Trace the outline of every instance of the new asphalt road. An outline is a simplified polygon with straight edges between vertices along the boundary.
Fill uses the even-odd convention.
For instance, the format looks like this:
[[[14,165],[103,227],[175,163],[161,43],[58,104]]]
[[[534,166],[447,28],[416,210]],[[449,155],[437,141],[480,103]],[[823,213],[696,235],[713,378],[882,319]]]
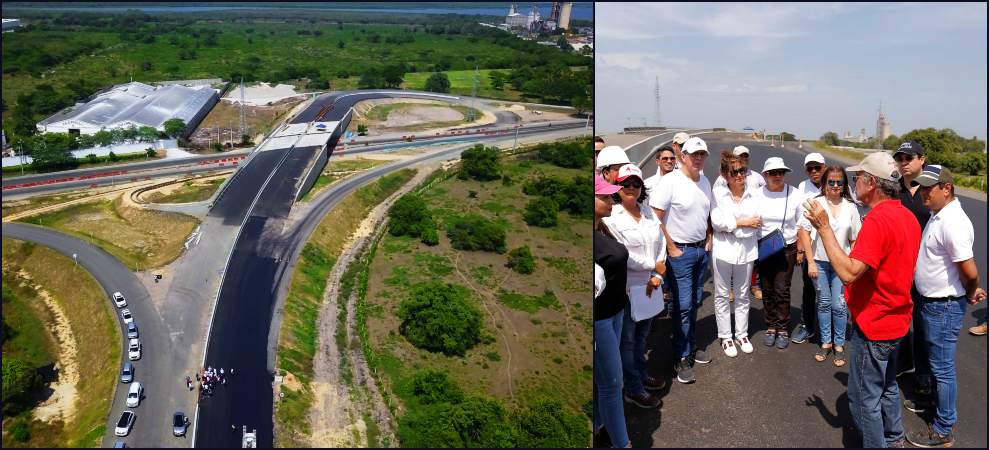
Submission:
[[[763,346],[761,340],[765,328],[762,302],[753,299],[749,319],[749,332],[756,352],[731,358],[724,355],[717,337],[711,294],[713,287],[710,281],[705,286],[705,297],[697,318],[697,340],[714,358],[710,364],[695,366],[696,383],[687,385],[676,382],[672,367],[670,318],[656,318],[648,342],[650,371],[670,383],[658,394],[664,403],[661,408],[647,410],[626,403],[626,415],[632,444],[637,447],[851,447],[862,446],[850,415],[847,396],[848,366],[836,368],[830,360],[821,364],[813,359],[817,343],[793,344],[785,351]],[[986,337],[971,336],[965,331],[986,313],[984,303],[967,309],[956,355],[959,390],[956,447],[986,447]],[[794,172],[787,176],[787,183],[795,186],[804,178],[803,159],[807,151],[789,143],[785,150],[731,134],[702,135],[712,153],[705,166],[705,173],[712,182],[719,172],[717,154],[742,143],[751,150],[751,167],[759,171],[766,158],[779,155]],[[974,224],[976,237],[975,254],[982,286],[986,288],[986,201],[960,196],[963,207]],[[797,272],[791,287],[791,317],[794,326],[801,316],[802,277]],[[903,409],[903,422],[908,432],[922,429],[930,414],[916,414]],[[899,377],[902,392],[911,392],[911,375]],[[645,176],[655,174],[655,161],[650,157],[644,165]]]

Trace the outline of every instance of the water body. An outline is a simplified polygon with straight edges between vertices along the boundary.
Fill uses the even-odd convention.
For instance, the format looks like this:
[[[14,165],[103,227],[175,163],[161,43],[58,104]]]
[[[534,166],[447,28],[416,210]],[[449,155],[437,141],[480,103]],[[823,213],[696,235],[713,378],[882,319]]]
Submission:
[[[418,6],[414,4],[391,4],[396,7],[383,4],[379,7],[350,7],[346,4],[312,3],[242,6],[242,4],[199,6],[146,6],[139,4],[112,6],[101,4],[86,6],[75,4],[68,6],[41,4],[6,4],[5,9],[12,10],[16,9],[52,11],[119,12],[130,10],[137,10],[147,13],[185,13],[212,12],[224,10],[292,9],[302,9],[332,11],[397,13],[416,14],[449,14],[503,16],[507,15],[510,3],[504,3],[501,8],[495,3],[484,3],[477,6],[467,3],[462,3],[455,7],[442,7],[440,3],[427,3]],[[574,3],[571,18],[582,20],[593,20],[593,3]],[[519,3],[519,12],[527,15],[533,4],[537,6],[542,17],[548,17],[551,10],[551,4],[544,2],[540,3]]]

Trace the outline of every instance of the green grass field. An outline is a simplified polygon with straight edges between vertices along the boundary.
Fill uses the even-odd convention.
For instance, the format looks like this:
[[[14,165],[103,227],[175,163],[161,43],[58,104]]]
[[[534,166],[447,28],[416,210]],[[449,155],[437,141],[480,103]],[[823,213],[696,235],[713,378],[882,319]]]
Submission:
[[[513,69],[480,69],[478,73],[478,88],[477,93],[478,97],[512,100],[521,100],[521,94],[506,84],[500,91],[493,88],[489,74],[494,71],[502,72],[507,75],[511,73]],[[458,95],[471,95],[475,70],[458,70],[456,71],[445,71],[451,83],[450,93]],[[427,79],[431,76],[432,72],[407,73],[401,88],[408,89],[423,90]]]

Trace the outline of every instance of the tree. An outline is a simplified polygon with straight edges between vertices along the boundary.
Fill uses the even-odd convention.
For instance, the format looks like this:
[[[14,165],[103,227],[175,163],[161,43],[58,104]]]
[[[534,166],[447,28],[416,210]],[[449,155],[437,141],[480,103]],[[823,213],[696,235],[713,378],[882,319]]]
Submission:
[[[357,131],[359,136],[364,136],[368,133],[368,128],[365,124],[361,123],[360,122],[357,126]]]
[[[426,230],[435,229],[435,224],[425,201],[417,194],[411,193],[402,196],[396,201],[388,213],[389,217],[389,232],[394,236],[401,236],[406,235],[414,237],[420,237]]]
[[[836,132],[829,131],[825,133],[821,136],[820,141],[825,144],[831,146],[835,146],[839,145],[839,138]]]
[[[546,197],[541,197],[533,200],[530,200],[526,206],[523,216],[526,223],[533,226],[544,227],[552,227],[556,225],[558,221],[557,214],[559,210],[559,205],[552,198]]]
[[[108,155],[108,160],[112,162],[116,162],[120,159],[119,158],[115,153],[111,151]]]
[[[576,413],[572,412],[558,400],[552,399],[543,399],[521,408],[512,415],[512,421],[518,439],[517,448],[572,448],[584,446],[588,439],[587,419]]]
[[[184,135],[186,131],[186,125],[183,119],[177,118],[171,118],[173,119],[166,120],[163,124],[165,134],[170,137],[175,138],[180,137]]]
[[[143,72],[148,72],[152,70],[153,68],[153,64],[149,61],[146,60],[141,63],[140,67]]]
[[[139,140],[146,142],[150,142],[154,141],[158,139],[159,134],[158,130],[153,127],[147,126],[142,126],[138,128],[137,133]]]
[[[451,85],[447,74],[440,72],[432,74],[427,80],[424,87],[424,91],[443,93],[449,93]]]
[[[508,254],[508,263],[505,265],[520,274],[529,274],[533,272],[535,267],[535,263],[530,249],[527,245],[512,250]]]
[[[381,73],[374,69],[367,69],[361,76],[358,82],[359,89],[373,89],[385,86],[385,81]]]
[[[23,396],[38,386],[40,382],[40,378],[36,371],[19,358],[11,355],[4,355],[2,367],[2,388],[3,410],[4,414],[14,413],[19,411],[26,406],[20,401]]]
[[[566,39],[566,37],[561,35],[557,40],[557,45],[560,49],[561,50],[565,52],[569,52],[573,49],[572,48],[569,43]]]
[[[471,178],[482,181],[487,181],[500,179],[499,149],[495,147],[486,147],[482,144],[478,144],[473,147],[462,152],[461,157],[461,166],[458,176],[461,180]]]
[[[156,151],[152,148],[148,147],[145,151],[147,157],[156,157]]]
[[[504,72],[496,71],[491,71],[488,75],[491,81],[492,87],[497,90],[503,90],[504,85],[507,80],[507,76]]]
[[[902,144],[901,139],[894,135],[889,135],[882,143],[882,149],[892,150],[894,151]]]
[[[572,98],[571,102],[571,106],[576,109],[578,115],[583,115],[588,112],[593,110],[593,98],[585,93],[580,93]]]
[[[462,286],[434,281],[415,284],[408,295],[400,304],[398,315],[401,320],[400,332],[416,347],[433,352],[441,352],[449,356],[464,356],[467,350],[479,343],[482,325],[481,313],[471,300],[469,291]]]
[[[961,162],[961,169],[970,175],[975,176],[977,175],[986,168],[986,154],[979,152],[974,152],[970,153],[966,153]]]
[[[386,66],[382,70],[382,75],[385,86],[392,88],[398,88],[401,84],[404,78],[405,72],[405,68],[403,64],[394,64]]]
[[[412,448],[508,448],[515,447],[514,430],[509,422],[504,406],[495,399],[468,395],[462,402],[456,403],[441,402],[410,410],[399,419],[398,436],[404,446]]]
[[[796,141],[796,136],[791,133],[786,132],[782,132],[781,134],[784,142],[787,141],[792,141],[790,142]]]
[[[338,40],[337,47],[339,49],[343,49],[345,48],[345,44],[344,41],[340,40],[339,42]]]
[[[474,214],[469,214],[463,217],[458,216],[452,217],[447,225],[447,235],[454,249],[474,251],[480,250],[502,253],[506,250],[505,238],[506,234],[505,227],[497,222],[490,221],[481,216]]]
[[[412,393],[418,398],[420,403],[424,404],[447,403],[459,403],[464,399],[464,395],[462,391],[454,381],[450,379],[447,373],[435,370],[423,370],[416,373],[413,377],[411,382],[412,388]]]

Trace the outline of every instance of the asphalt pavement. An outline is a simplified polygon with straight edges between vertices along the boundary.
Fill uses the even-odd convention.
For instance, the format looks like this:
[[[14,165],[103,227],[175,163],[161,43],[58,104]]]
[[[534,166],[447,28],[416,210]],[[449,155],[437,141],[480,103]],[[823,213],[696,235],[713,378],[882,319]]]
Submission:
[[[705,284],[705,296],[697,317],[697,340],[714,358],[710,364],[695,366],[696,383],[687,385],[676,382],[672,366],[670,318],[656,318],[648,342],[650,371],[668,382],[668,387],[658,393],[664,404],[661,408],[646,410],[626,403],[627,424],[633,445],[641,447],[861,447],[861,439],[853,426],[847,399],[848,365],[837,369],[830,361],[822,363],[814,361],[817,343],[792,344],[786,351],[763,346],[761,340],[765,327],[762,301],[752,299],[749,320],[750,336],[755,352],[729,359],[720,349],[713,310],[712,282]],[[986,385],[986,338],[969,335],[966,330],[986,314],[986,303],[966,310],[956,358],[958,381],[958,419],[955,447],[987,447]],[[704,172],[712,183],[719,173],[718,158],[721,151],[743,144],[751,150],[750,166],[759,172],[767,157],[780,156],[793,171],[785,180],[794,187],[804,178],[803,158],[810,149],[788,144],[786,149],[768,146],[737,134],[717,133],[702,136],[711,151]],[[986,288],[986,201],[965,197],[959,197],[975,228],[976,244],[974,249],[982,286]],[[791,327],[800,321],[802,276],[796,271],[791,288]],[[908,432],[922,429],[929,414],[915,414],[903,408],[903,424]],[[650,158],[642,168],[647,178],[656,172],[655,160]],[[911,375],[899,377],[902,392],[911,391]]]

